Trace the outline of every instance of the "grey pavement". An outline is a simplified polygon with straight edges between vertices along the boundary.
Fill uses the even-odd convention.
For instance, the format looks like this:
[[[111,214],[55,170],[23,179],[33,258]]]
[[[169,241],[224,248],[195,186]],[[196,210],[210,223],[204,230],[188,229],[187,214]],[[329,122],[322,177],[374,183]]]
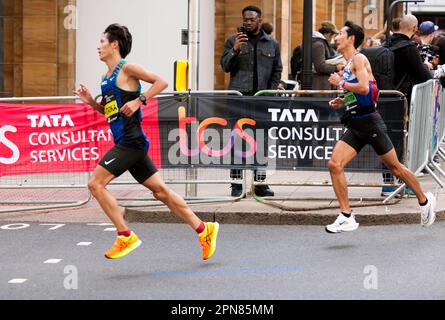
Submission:
[[[273,182],[297,181],[307,183],[329,183],[329,175],[325,172],[277,172],[267,176],[277,196],[261,202],[254,199],[250,194],[250,185],[247,198],[239,201],[230,201],[214,203],[192,204],[191,208],[203,219],[209,221],[215,220],[223,224],[305,225],[324,225],[332,222],[339,213],[338,204],[331,186],[274,186]],[[389,205],[382,205],[383,199],[380,195],[380,188],[374,187],[350,188],[351,204],[359,222],[363,225],[408,224],[417,224],[420,220],[419,207],[415,198],[404,198]],[[21,210],[11,213],[0,213],[0,221],[23,221],[73,223],[102,222],[110,222],[94,199],[81,207],[26,212]],[[148,223],[181,223],[165,206],[152,206],[153,201],[119,201],[123,205],[128,205],[125,211],[125,218],[131,223],[139,222]],[[15,190],[11,189],[0,192],[0,202],[5,199],[32,199],[37,197],[61,200],[71,198],[81,199],[87,196],[85,190],[75,190],[63,189],[55,190],[45,189]],[[439,188],[430,175],[423,175],[419,180],[424,190],[433,192],[437,199],[436,213],[438,221],[445,219],[445,189]],[[122,199],[129,199],[143,196],[153,199],[149,191],[138,185],[125,186],[118,185],[110,187],[110,191],[116,196]],[[227,183],[217,185],[198,185],[198,197],[214,196],[228,197],[231,191]],[[371,174],[348,173],[348,180],[352,183],[380,183],[381,176],[377,173]],[[172,189],[184,196],[186,190],[183,186],[171,185]],[[218,170],[218,176],[227,178],[228,170]],[[17,206],[0,205],[0,209],[11,209]],[[207,178],[213,175],[207,173]]]
[[[0,266],[0,299],[60,299],[64,300],[129,299],[191,300],[324,299],[445,299],[445,277],[443,247],[445,240],[445,222],[438,222],[428,229],[416,225],[364,226],[351,233],[327,234],[321,226],[293,226],[221,225],[217,249],[211,260],[202,262],[196,234],[187,225],[173,224],[133,224],[133,228],[143,240],[143,244],[128,256],[119,260],[107,260],[102,255],[114,241],[115,233],[108,231],[108,225],[91,225],[84,223],[69,223],[65,225],[49,226],[34,222],[28,223],[2,221],[0,225],[0,252],[2,259]],[[79,246],[80,241],[89,245]]]
[[[339,213],[338,205],[332,187],[315,185],[310,186],[273,186],[274,182],[280,184],[286,181],[297,180],[301,183],[319,183],[324,184],[331,181],[327,172],[282,172],[278,171],[268,177],[276,196],[259,201],[251,196],[250,188],[246,199],[240,201],[227,203],[199,204],[191,206],[198,216],[206,220],[214,220],[224,224],[302,225],[323,225],[331,223]],[[381,205],[384,198],[380,197],[381,188],[375,187],[354,187],[349,189],[351,204],[359,222],[363,225],[404,224],[419,224],[420,214],[417,199],[413,198],[404,198],[394,201],[389,205]],[[180,222],[167,208],[157,207],[128,207],[125,214],[126,219],[131,222],[149,222],[153,223],[164,222]],[[437,198],[436,212],[438,221],[445,219],[445,189],[441,189],[428,174],[418,177],[424,191],[431,191]],[[370,185],[381,183],[381,174],[366,174],[350,173],[346,175],[351,183],[365,183]],[[207,189],[218,194],[229,194],[230,190],[223,186],[212,186]]]
[[[444,191],[426,174],[419,178],[423,188],[436,194],[438,219],[431,228],[422,228],[416,199],[405,199],[393,205],[376,205],[354,209],[361,227],[352,233],[329,235],[324,230],[323,224],[332,223],[338,212],[331,187],[309,186],[273,186],[278,198],[268,204],[257,202],[249,194],[247,199],[235,202],[192,205],[192,209],[205,220],[216,220],[222,225],[216,255],[208,262],[200,260],[200,248],[193,230],[181,223],[164,207],[127,207],[125,217],[143,240],[142,246],[123,260],[111,261],[104,259],[103,254],[114,241],[115,231],[95,200],[77,208],[7,213],[0,214],[0,253],[2,260],[0,267],[0,299],[126,299],[197,300],[318,299],[445,299],[445,280],[443,247],[445,232],[444,214],[445,210]],[[16,200],[38,197],[65,199],[85,196],[71,190],[2,190],[0,197]],[[353,203],[367,203],[366,199],[380,199],[380,188],[351,188]],[[115,196],[127,199],[150,194],[138,186],[113,186],[109,188]],[[294,173],[290,178],[279,173],[270,176],[270,181],[280,182],[295,178],[325,181],[326,174],[315,177],[313,173]],[[227,185],[199,186],[199,195],[227,195],[231,192]],[[347,177],[351,181],[378,182],[380,174],[352,176]],[[183,186],[173,186],[174,191],[183,192]],[[2,205],[0,209],[14,207]]]

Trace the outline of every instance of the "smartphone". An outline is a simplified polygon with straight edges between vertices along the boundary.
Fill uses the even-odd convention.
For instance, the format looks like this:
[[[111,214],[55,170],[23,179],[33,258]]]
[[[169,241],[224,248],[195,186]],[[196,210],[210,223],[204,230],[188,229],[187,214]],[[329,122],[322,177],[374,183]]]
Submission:
[[[248,34],[247,33],[246,28],[243,26],[237,28],[238,33]]]

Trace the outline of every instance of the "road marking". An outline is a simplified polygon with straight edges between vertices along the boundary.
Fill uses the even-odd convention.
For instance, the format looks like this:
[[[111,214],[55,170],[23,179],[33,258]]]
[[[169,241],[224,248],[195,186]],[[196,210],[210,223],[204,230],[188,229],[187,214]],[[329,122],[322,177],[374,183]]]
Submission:
[[[114,232],[118,230],[115,228],[107,228],[103,230],[106,232]]]
[[[91,226],[110,226],[114,224],[110,223],[89,223],[86,225]]]
[[[5,230],[15,230],[24,229],[30,227],[30,225],[29,224],[21,223],[17,223],[15,224],[10,224],[1,226],[0,229]]]
[[[16,278],[18,279],[13,279],[8,282],[10,284],[21,284],[27,281],[27,279],[22,279]]]
[[[44,262],[46,264],[56,264],[61,262],[63,260],[61,259],[49,259]]]
[[[48,229],[52,231],[55,230],[56,230],[66,225],[67,224],[39,224],[42,226],[54,226],[51,228]]]
[[[76,246],[88,246],[92,244],[92,242],[80,242],[76,244],[78,245]]]

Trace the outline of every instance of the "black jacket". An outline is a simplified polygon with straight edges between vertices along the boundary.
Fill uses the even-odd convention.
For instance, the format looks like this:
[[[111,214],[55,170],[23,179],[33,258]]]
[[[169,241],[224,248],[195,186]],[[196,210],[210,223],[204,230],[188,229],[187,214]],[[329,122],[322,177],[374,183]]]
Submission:
[[[236,90],[245,93],[252,93],[253,89],[254,54],[254,49],[250,42],[243,43],[240,51],[237,55],[233,50],[236,36],[232,35],[226,41],[220,63],[224,72],[230,72],[230,79],[229,90]],[[262,34],[257,45],[257,56],[258,90],[272,89],[276,89],[281,79],[282,65],[279,47],[278,43],[271,37],[266,34],[261,30]]]
[[[402,41],[411,41],[413,45],[409,45],[394,51],[395,69],[394,80],[394,84],[398,84],[402,79],[405,74],[407,74],[406,79],[400,87],[399,90],[409,97],[411,96],[412,88],[414,85],[425,82],[432,78],[432,75],[427,66],[422,61],[419,51],[414,43],[404,34],[395,33],[391,38],[391,46]]]

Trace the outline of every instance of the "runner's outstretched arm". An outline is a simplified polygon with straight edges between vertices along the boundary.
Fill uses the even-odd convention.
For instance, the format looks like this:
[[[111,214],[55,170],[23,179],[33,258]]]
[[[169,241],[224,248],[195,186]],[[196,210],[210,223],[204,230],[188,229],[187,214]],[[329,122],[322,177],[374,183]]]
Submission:
[[[89,90],[84,84],[80,84],[79,88],[76,90],[72,92],[77,96],[85,103],[89,105],[102,114],[104,114],[104,107],[96,102],[93,98]]]

